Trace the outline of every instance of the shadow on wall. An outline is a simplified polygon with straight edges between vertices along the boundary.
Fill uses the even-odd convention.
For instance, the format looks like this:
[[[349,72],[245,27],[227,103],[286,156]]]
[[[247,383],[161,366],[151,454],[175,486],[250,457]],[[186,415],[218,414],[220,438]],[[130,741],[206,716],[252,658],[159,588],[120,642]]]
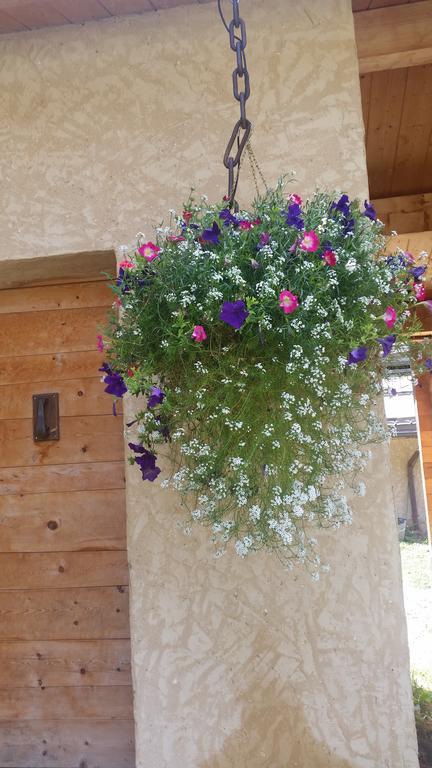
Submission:
[[[281,683],[273,683],[265,688],[257,686],[245,693],[243,698],[245,715],[243,719],[243,725],[227,738],[220,753],[200,763],[199,768],[356,768],[355,764],[336,756],[329,746],[316,741],[304,719],[301,709],[286,702],[277,690]]]

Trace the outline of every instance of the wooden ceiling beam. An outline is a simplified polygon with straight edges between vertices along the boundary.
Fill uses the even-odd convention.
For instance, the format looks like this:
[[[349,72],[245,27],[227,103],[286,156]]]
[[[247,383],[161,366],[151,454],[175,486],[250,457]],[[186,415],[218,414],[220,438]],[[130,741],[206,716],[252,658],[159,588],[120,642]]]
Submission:
[[[432,0],[423,1],[358,12],[354,14],[354,21],[360,73],[365,73],[428,64],[432,63]]]

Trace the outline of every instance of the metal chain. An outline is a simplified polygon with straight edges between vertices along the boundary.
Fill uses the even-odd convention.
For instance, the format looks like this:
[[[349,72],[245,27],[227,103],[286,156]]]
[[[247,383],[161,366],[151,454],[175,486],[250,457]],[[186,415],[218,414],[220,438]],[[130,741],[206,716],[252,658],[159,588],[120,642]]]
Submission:
[[[218,9],[223,23],[229,35],[230,47],[236,54],[236,67],[232,74],[234,98],[240,103],[240,119],[236,122],[224,154],[223,162],[228,171],[228,192],[229,208],[235,207],[235,196],[239,178],[241,158],[250,137],[252,126],[246,115],[246,102],[250,95],[250,84],[245,52],[247,42],[245,22],[239,15],[239,0],[231,0],[232,6],[232,18],[228,24],[222,11],[221,0],[218,0]],[[234,172],[237,167],[236,179]]]

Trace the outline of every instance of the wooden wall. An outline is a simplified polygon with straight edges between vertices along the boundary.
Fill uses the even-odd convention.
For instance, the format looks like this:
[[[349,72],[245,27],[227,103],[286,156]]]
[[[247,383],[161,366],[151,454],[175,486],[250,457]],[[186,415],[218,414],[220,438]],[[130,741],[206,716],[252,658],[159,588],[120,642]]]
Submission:
[[[0,767],[10,768],[133,768],[134,748],[128,607],[128,572],[126,548],[123,433],[122,417],[113,417],[111,398],[104,393],[98,369],[103,358],[96,348],[97,327],[104,322],[113,296],[103,281],[0,290]],[[60,441],[35,443],[32,437],[32,394],[58,391],[60,406]]]
[[[432,524],[432,377],[429,373],[420,378],[419,384],[415,390],[419,429],[419,440],[422,462],[427,503],[427,511],[429,535],[429,539],[431,542]]]

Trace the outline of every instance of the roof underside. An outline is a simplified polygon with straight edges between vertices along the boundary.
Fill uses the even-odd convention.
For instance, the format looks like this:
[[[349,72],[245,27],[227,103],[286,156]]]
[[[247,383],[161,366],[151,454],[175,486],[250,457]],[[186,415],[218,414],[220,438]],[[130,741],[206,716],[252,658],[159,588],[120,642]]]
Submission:
[[[155,11],[174,7],[180,5],[189,5],[205,3],[212,0],[0,0],[0,34],[26,31],[39,28],[75,24],[81,24],[87,21],[101,20],[111,17]]]
[[[211,2],[211,0],[0,0],[0,34],[5,33],[19,32],[46,27],[75,24],[112,17],[161,10],[180,5],[191,5]],[[352,4],[354,12],[395,5],[400,5],[417,0],[352,0]]]

